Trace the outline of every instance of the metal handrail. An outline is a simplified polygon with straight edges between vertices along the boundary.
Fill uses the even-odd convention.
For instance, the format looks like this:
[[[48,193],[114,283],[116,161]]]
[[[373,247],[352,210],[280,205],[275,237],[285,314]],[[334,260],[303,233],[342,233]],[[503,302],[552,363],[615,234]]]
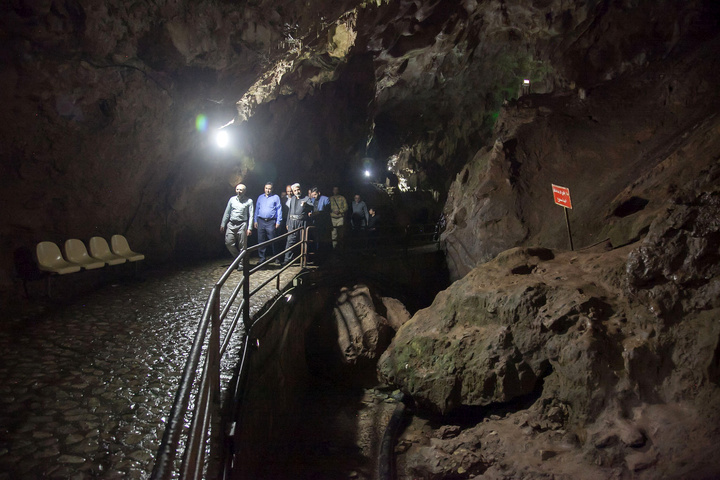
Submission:
[[[300,266],[306,266],[308,232],[312,227],[301,227],[270,240],[245,249],[235,259],[213,287],[205,306],[181,378],[158,451],[155,464],[150,478],[155,480],[172,478],[175,470],[176,455],[181,443],[186,415],[192,394],[193,386],[199,379],[199,385],[195,399],[192,422],[188,431],[179,475],[181,479],[200,479],[204,468],[208,439],[212,448],[218,448],[219,435],[208,436],[213,424],[218,425],[220,421],[220,360],[224,354],[240,318],[246,326],[250,326],[250,298],[275,278],[280,290],[280,274],[300,260]],[[293,249],[300,249],[300,254],[256,288],[250,292],[249,283],[251,274]],[[299,231],[301,235],[300,241],[251,269],[249,262],[249,255],[260,248],[269,246]],[[226,304],[221,310],[220,292],[226,282],[242,263],[242,278],[231,294]],[[220,327],[242,291],[242,298],[223,341],[221,343]],[[209,328],[210,332],[205,360],[200,375],[196,374]]]
[[[310,230],[316,227],[310,226],[296,229],[270,240],[245,249],[235,259],[213,287],[204,308],[168,419],[167,425],[160,444],[150,480],[170,479],[174,476],[176,456],[183,436],[185,418],[192,395],[193,386],[199,381],[193,409],[193,417],[189,429],[185,435],[185,448],[179,473],[179,479],[202,479],[208,442],[212,451],[220,451],[219,443],[224,429],[220,428],[220,361],[225,353],[241,317],[247,334],[253,326],[250,322],[250,299],[274,279],[277,283],[276,288],[280,291],[280,276],[285,270],[298,263],[302,268],[308,264]],[[251,269],[249,262],[250,253],[278,242],[299,231],[302,235],[299,242],[267,259]],[[293,248],[301,250],[297,256],[254,289],[250,290],[250,276],[265,265],[280,258]],[[221,308],[220,293],[227,280],[242,264],[242,277],[231,293],[225,305]],[[426,231],[424,226],[419,226],[419,232],[413,232],[417,225],[391,229],[397,234],[388,236],[402,239],[406,249],[411,237],[422,237]],[[242,297],[225,335],[221,342],[221,326],[241,293]],[[241,386],[245,362],[248,353],[247,342],[243,343],[237,386]],[[210,332],[205,360],[199,376],[197,372],[209,328]],[[213,427],[219,431],[217,435],[209,435]],[[239,392],[235,391],[234,402],[238,401]],[[429,226],[427,233],[433,233],[434,226]],[[389,226],[381,229],[390,231]]]

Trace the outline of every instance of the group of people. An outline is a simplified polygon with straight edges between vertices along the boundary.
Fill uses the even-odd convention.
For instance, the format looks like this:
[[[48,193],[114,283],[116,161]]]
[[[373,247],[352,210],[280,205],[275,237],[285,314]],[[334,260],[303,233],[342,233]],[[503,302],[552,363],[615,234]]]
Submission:
[[[333,249],[343,248],[348,213],[351,227],[355,231],[367,229],[371,233],[376,231],[379,218],[374,209],[369,208],[357,193],[349,206],[337,187],[333,187],[333,195],[329,198],[321,193],[319,187],[314,187],[309,190],[307,196],[303,196],[300,184],[287,185],[285,192],[280,195],[273,194],[273,183],[267,182],[264,187],[264,193],[260,195],[255,203],[246,194],[246,187],[243,183],[235,186],[236,195],[229,199],[221,223],[220,228],[225,237],[225,245],[234,258],[247,246],[247,239],[252,233],[253,227],[258,233],[258,245],[286,232],[292,232],[287,238],[285,248],[286,252],[283,261],[277,260],[278,264],[284,265],[290,262],[296,254],[295,249],[289,250],[301,240],[301,234],[297,228],[315,225],[314,248],[318,251],[329,247],[330,242]],[[274,254],[274,247],[263,246],[258,249],[259,262],[263,263]]]

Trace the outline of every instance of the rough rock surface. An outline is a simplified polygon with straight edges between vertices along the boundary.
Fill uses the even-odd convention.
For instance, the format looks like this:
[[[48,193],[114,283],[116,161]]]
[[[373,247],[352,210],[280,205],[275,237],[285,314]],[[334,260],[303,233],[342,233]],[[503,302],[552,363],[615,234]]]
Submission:
[[[412,317],[403,303],[396,299],[389,297],[382,297],[382,303],[386,310],[386,317],[388,322],[392,329],[396,331]]]
[[[661,213],[665,200],[715,162],[720,151],[718,139],[720,96],[709,87],[710,72],[719,69],[716,40],[682,58],[671,57],[636,74],[629,74],[589,89],[553,95],[528,95],[505,107],[496,125],[494,146],[482,149],[458,174],[449,191],[446,207],[447,229],[443,235],[452,279],[460,278],[475,266],[514,246],[541,245],[552,248],[569,249],[568,237],[561,207],[553,204],[551,184],[569,187],[573,206],[569,216],[575,247],[583,247],[609,239],[615,247],[640,239],[655,215]]]
[[[720,242],[720,165],[716,162],[661,206],[664,213],[655,217],[642,241],[614,249],[607,243],[583,251],[559,253],[543,248],[514,248],[477,267],[438,296],[432,306],[418,312],[399,331],[377,367],[383,379],[398,384],[422,406],[444,414],[468,407],[486,407],[476,413],[504,409],[505,418],[485,417],[485,423],[467,426],[466,438],[453,441],[414,442],[408,469],[435,479],[464,472],[459,479],[488,470],[489,478],[541,478],[550,472],[566,479],[587,468],[583,478],[710,478],[719,474],[720,396],[718,373],[720,334],[718,290]]]
[[[351,365],[362,359],[375,361],[385,349],[389,343],[392,333],[388,320],[376,311],[374,299],[369,287],[362,285],[358,285],[351,288],[343,288],[335,303],[333,310],[333,318],[337,340],[337,345],[342,356],[342,362]]]

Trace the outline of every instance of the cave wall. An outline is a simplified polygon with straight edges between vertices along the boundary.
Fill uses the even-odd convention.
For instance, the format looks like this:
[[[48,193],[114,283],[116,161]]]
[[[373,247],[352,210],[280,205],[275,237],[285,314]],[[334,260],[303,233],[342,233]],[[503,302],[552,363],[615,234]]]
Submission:
[[[33,250],[36,243],[46,239],[61,243],[66,239],[125,234],[134,248],[146,254],[151,263],[170,258],[175,248],[201,255],[214,250],[213,243],[196,241],[207,236],[207,231],[217,231],[222,205],[233,192],[231,174],[236,167],[209,156],[206,135],[195,127],[197,115],[204,113],[210,126],[217,125],[229,112],[207,98],[216,99],[218,84],[242,84],[242,77],[227,80],[220,71],[235,62],[242,64],[249,55],[235,52],[230,34],[243,24],[237,15],[227,15],[216,4],[183,4],[127,5],[122,2],[7,2],[2,6],[3,43],[2,95],[2,155],[3,255],[0,264],[0,283],[4,292],[17,280],[12,254],[20,249]]]
[[[570,248],[562,207],[553,204],[551,184],[569,187],[573,204],[569,216],[574,247],[583,248],[609,239],[615,247],[638,240],[646,231],[655,214],[662,213],[662,206],[667,198],[717,161],[720,148],[716,133],[720,125],[716,116],[720,99],[709,80],[720,68],[717,54],[719,42],[715,39],[680,57],[670,57],[635,74],[626,74],[590,89],[553,95],[527,95],[505,106],[494,133],[497,140],[493,146],[483,149],[458,174],[450,189],[445,210],[449,222],[444,237],[452,278],[460,278],[477,264],[490,260],[503,250],[520,245],[538,245],[561,249]]]

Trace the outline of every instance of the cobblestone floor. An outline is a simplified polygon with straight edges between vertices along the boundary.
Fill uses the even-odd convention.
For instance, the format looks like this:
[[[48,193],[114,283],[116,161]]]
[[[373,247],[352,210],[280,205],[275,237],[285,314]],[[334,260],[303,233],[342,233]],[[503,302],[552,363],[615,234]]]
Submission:
[[[170,272],[146,272],[143,281],[124,281],[81,297],[69,304],[51,305],[35,314],[4,318],[0,326],[0,480],[39,478],[118,478],[144,479],[149,476],[164,426],[202,311],[212,287],[228,265],[228,260],[177,269]],[[255,312],[277,293],[274,280],[253,298],[251,312]],[[223,379],[228,379],[241,343],[241,335],[237,335],[229,347],[231,358],[224,361]],[[282,274],[281,287],[290,281],[300,268],[291,268]],[[252,277],[251,288],[270,275],[271,271],[262,271]],[[234,274],[228,282],[231,287],[239,280],[240,274]]]

